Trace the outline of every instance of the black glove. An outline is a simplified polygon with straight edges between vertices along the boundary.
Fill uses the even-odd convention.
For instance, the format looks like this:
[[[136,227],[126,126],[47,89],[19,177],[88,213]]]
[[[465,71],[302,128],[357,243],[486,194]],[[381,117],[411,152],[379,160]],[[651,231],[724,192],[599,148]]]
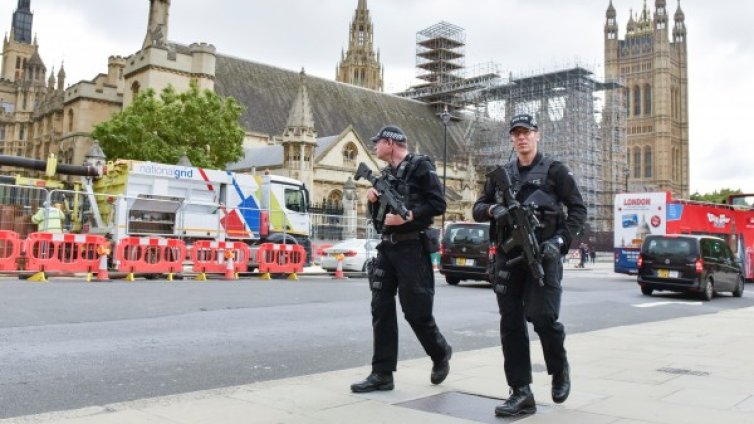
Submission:
[[[490,214],[493,219],[495,219],[496,222],[500,222],[508,213],[508,209],[504,206],[499,204],[495,204],[490,210]]]
[[[564,243],[562,236],[558,235],[547,240],[540,245],[540,250],[541,250],[543,259],[548,260],[555,260],[560,258],[560,252],[562,247]]]

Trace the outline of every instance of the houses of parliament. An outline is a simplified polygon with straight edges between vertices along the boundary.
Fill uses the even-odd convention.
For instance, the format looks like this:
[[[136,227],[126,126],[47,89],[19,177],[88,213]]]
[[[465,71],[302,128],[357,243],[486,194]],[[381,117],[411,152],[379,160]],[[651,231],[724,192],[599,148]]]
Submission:
[[[462,119],[446,127],[431,105],[382,92],[385,70],[374,42],[375,29],[366,0],[358,0],[349,29],[342,28],[347,45],[335,67],[335,81],[310,76],[303,70],[284,70],[271,65],[224,55],[207,42],[184,44],[169,40],[169,0],[150,0],[143,5],[149,17],[144,39],[141,49],[128,55],[115,54],[102,60],[103,70],[90,80],[67,82],[63,64],[46,64],[39,52],[39,45],[34,36],[31,0],[19,0],[4,38],[0,74],[0,148],[3,154],[43,159],[52,153],[63,163],[80,164],[93,144],[90,134],[94,126],[126,108],[140,91],[149,88],[158,92],[169,85],[180,91],[187,88],[192,80],[221,96],[232,96],[247,108],[240,122],[246,133],[243,158],[228,168],[240,171],[256,172],[261,169],[306,181],[314,200],[335,203],[342,201],[343,189],[361,160],[378,166],[366,141],[384,123],[398,124],[408,134],[410,150],[432,156],[438,166],[447,168],[448,219],[466,219],[485,176],[470,157],[463,156],[467,128]],[[666,190],[679,197],[688,197],[689,183],[688,91],[685,18],[679,4],[671,20],[665,0],[656,0],[652,11],[645,5],[639,13],[628,16],[624,40],[620,38],[617,14],[611,0],[605,13],[604,39],[605,79],[621,81],[624,95],[627,146],[625,174],[629,191]],[[448,164],[444,164],[443,140],[447,140]],[[505,141],[504,124],[499,123],[500,138]],[[362,195],[367,186],[356,185]]]

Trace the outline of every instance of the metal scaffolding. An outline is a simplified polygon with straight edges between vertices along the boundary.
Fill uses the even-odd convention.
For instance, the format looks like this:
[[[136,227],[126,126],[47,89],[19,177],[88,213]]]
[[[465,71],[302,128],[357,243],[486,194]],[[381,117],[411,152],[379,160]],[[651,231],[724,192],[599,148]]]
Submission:
[[[464,93],[469,104],[495,105],[497,118],[506,122],[518,113],[529,113],[537,118],[542,136],[540,151],[549,154],[568,165],[577,177],[583,198],[590,213],[588,220],[591,229],[595,231],[609,231],[612,225],[612,198],[616,191],[620,191],[626,162],[625,107],[621,87],[617,82],[598,82],[586,68],[577,67],[551,72],[513,76],[493,87]],[[510,153],[510,143],[501,143],[504,133],[496,137],[481,137],[475,129],[468,132],[476,138],[468,145],[473,147],[467,154],[476,156],[475,163],[489,168],[506,160]],[[480,124],[484,118],[478,117],[472,121]],[[491,115],[487,109],[484,115],[488,120]]]
[[[427,82],[410,88],[399,95],[432,104],[438,116],[446,107],[453,116],[454,121],[464,126],[464,138],[461,150],[449,157],[449,161],[468,161],[488,169],[507,161],[512,151],[505,132],[506,123],[516,114],[528,113],[536,117],[543,135],[540,150],[567,164],[576,176],[586,205],[589,211],[588,223],[591,231],[610,231],[612,227],[612,206],[614,194],[627,189],[625,182],[626,152],[626,109],[623,85],[614,81],[606,82],[597,80],[591,71],[579,65],[565,67],[560,70],[501,77],[501,68],[494,63],[479,65],[467,77],[464,63],[465,31],[461,28],[446,22],[441,22],[417,33],[416,65],[418,78]]]
[[[412,87],[399,95],[432,104],[436,112],[440,113],[447,107],[451,113],[463,108],[468,104],[466,93],[492,86],[494,81],[499,79],[499,67],[492,65],[488,65],[483,73],[478,70],[470,78],[466,78],[465,57],[465,29],[443,21],[418,32],[416,36],[416,58],[417,78],[427,82]]]

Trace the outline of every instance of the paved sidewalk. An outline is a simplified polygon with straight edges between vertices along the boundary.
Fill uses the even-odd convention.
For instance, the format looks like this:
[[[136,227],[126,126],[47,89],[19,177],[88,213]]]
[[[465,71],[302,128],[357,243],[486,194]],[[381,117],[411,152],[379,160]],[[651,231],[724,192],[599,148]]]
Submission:
[[[650,423],[667,424],[754,423],[754,307],[713,314],[613,328],[568,336],[567,343],[572,371],[573,390],[567,402],[561,405],[552,404],[549,394],[550,386],[538,342],[533,343],[535,371],[533,388],[538,404],[538,414],[515,421],[528,423],[587,424],[627,424]],[[451,361],[451,374],[441,386],[429,384],[431,362],[427,358],[400,362],[394,391],[351,395],[349,385],[365,376],[370,369],[365,367],[262,383],[4,420],[0,423],[128,424],[259,423],[428,423],[511,422],[493,417],[494,406],[508,393],[503,374],[500,348],[455,353]],[[422,411],[429,405],[435,412]]]

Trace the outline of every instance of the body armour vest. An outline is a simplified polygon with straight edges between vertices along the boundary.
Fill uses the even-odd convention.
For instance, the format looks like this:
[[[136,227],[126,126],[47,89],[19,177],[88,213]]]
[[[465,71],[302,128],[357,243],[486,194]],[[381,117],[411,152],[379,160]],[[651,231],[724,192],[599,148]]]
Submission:
[[[554,181],[548,181],[549,171],[555,161],[551,156],[543,156],[522,178],[518,169],[517,158],[504,165],[504,168],[510,177],[515,198],[524,205],[536,205],[537,216],[542,226],[535,231],[537,238],[541,242],[554,236],[557,229],[564,225],[565,220],[563,211],[554,191]]]
[[[394,176],[390,171],[390,166],[388,165],[386,175],[390,175],[389,180],[390,184],[403,196],[407,209],[414,209],[419,198],[417,189],[412,190],[411,185],[416,183],[411,181],[411,178],[418,167],[419,163],[425,160],[431,163],[431,159],[427,155],[412,154],[408,154],[404,160],[399,165],[396,170]]]

